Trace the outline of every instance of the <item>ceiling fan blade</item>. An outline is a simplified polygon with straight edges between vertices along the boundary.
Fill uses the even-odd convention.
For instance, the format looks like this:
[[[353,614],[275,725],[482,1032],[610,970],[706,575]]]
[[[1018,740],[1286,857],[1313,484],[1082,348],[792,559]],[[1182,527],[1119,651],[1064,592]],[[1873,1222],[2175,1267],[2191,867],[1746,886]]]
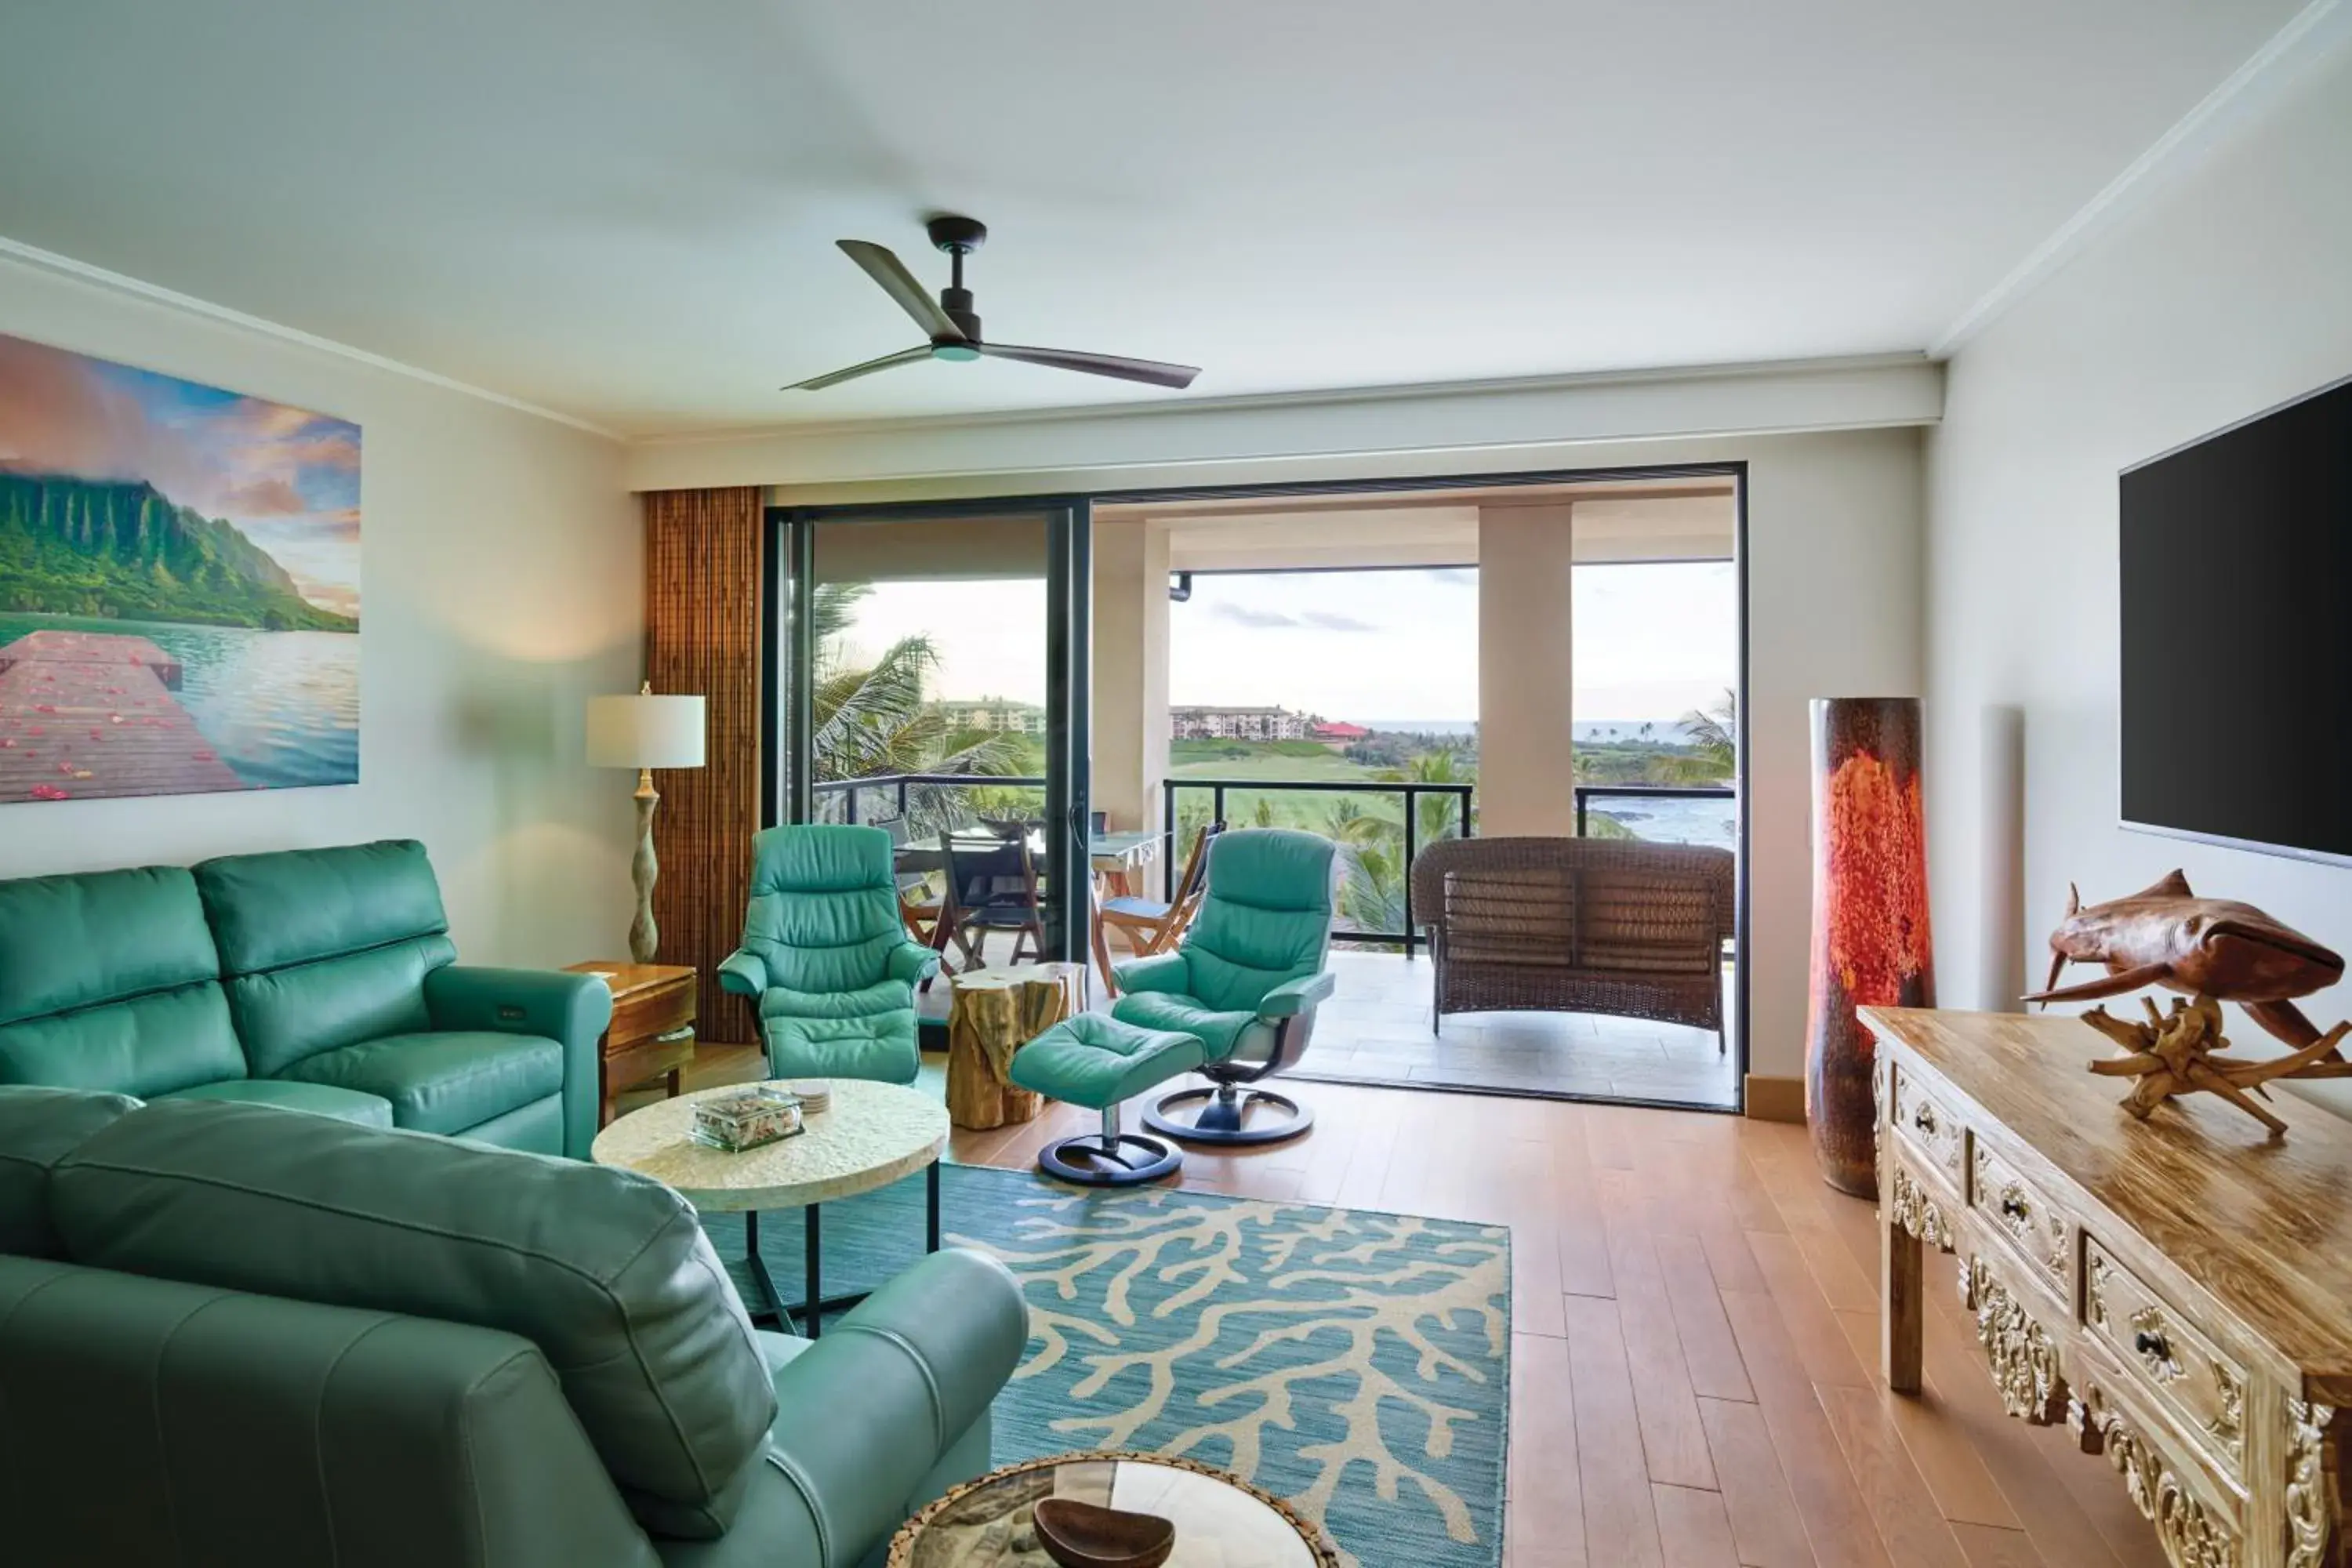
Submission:
[[[1200,373],[1199,367],[1075,351],[984,342],[974,345],[982,354],[1052,367],[1175,388],[1186,388]]]
[[[925,344],[813,378],[787,387],[782,390],[819,390],[887,369],[928,360],[933,357],[931,346]]]
[[[869,242],[845,239],[837,241],[837,246],[872,277],[931,339],[963,340],[965,333],[888,248]]]

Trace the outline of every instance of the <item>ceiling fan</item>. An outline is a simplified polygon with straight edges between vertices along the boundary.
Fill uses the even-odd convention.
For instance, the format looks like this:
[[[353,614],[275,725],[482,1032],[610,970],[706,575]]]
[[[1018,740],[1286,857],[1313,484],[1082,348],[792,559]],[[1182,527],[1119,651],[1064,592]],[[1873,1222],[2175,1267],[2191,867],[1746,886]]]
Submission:
[[[929,220],[926,229],[931,243],[952,258],[952,279],[935,301],[889,248],[870,242],[845,239],[836,242],[916,322],[929,339],[925,344],[803,381],[785,390],[819,390],[875,373],[930,359],[959,362],[988,356],[1175,388],[1187,387],[1199,373],[1199,367],[1082,352],[983,342],[973,294],[963,286],[964,258],[985,243],[987,230],[979,221],[959,216],[940,216]]]

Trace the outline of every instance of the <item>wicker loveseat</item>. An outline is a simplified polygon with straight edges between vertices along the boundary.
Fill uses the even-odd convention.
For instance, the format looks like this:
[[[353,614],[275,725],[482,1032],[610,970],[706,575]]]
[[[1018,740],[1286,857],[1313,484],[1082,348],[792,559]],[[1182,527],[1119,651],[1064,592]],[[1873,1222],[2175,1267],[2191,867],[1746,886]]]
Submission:
[[[1722,946],[1735,929],[1735,860],[1730,851],[1715,847],[1572,837],[1477,837],[1438,841],[1419,852],[1411,871],[1414,912],[1430,936],[1434,972],[1433,1033],[1445,1014],[1497,1009],[1601,1013],[1688,1025],[1722,1033]]]

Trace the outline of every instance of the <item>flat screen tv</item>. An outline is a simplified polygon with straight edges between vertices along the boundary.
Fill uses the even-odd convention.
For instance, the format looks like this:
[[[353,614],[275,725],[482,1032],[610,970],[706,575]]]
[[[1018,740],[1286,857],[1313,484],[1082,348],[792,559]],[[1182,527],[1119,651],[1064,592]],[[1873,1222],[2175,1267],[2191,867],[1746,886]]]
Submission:
[[[2352,863],[2352,377],[2124,471],[2120,478],[2121,692],[2121,815],[2126,826],[2276,853]]]

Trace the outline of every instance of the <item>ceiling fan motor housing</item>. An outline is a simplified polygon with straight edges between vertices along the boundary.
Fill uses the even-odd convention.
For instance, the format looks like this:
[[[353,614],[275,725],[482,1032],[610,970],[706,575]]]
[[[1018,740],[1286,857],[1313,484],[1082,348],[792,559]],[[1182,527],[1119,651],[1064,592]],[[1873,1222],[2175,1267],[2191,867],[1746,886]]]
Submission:
[[[942,309],[965,337],[974,343],[982,341],[982,319],[973,311],[974,297],[971,291],[961,287],[952,285],[940,290],[940,300]],[[977,353],[968,353],[939,356],[952,358],[978,358]]]
[[[951,253],[967,252],[980,248],[986,242],[987,227],[977,220],[956,215],[941,215],[928,220],[926,233],[936,248]]]

